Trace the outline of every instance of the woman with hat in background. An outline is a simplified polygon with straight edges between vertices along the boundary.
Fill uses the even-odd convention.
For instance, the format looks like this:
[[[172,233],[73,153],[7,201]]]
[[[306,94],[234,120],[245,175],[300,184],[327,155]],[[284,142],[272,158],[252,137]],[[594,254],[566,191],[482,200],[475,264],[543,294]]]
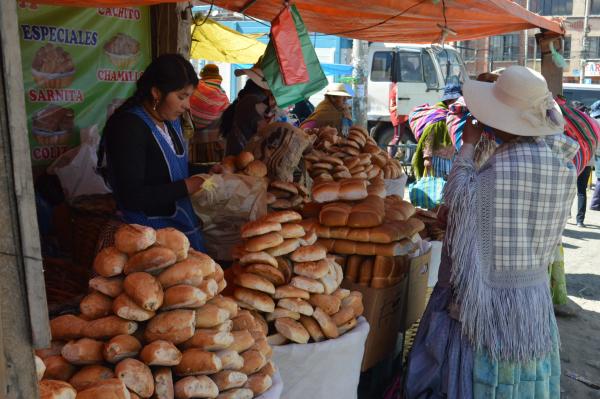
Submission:
[[[235,71],[235,76],[240,76],[245,75],[249,78],[236,99],[223,113],[221,124],[221,132],[226,140],[226,155],[237,155],[244,149],[248,141],[263,127],[270,123],[275,115],[276,105],[275,100],[269,88],[268,84],[260,67],[262,57],[252,68],[246,69],[239,69]]]
[[[343,83],[331,83],[328,87],[326,91],[324,100],[319,103],[314,111],[301,125],[302,129],[318,128],[328,126],[336,128],[340,133],[344,133],[352,124],[352,118],[351,111],[346,101],[352,97],[347,91]]]
[[[579,147],[575,141],[563,134],[564,119],[542,75],[528,68],[512,65],[493,83],[467,81],[464,86],[464,99],[472,116],[467,121],[462,136],[463,144],[455,160],[445,188],[444,200],[449,209],[447,234],[445,238],[438,281],[421,322],[409,360],[405,387],[407,398],[447,398],[451,399],[490,398],[560,398],[560,363],[558,334],[549,287],[547,267],[561,238],[575,193],[576,173],[572,160]],[[474,149],[482,134],[484,126],[503,142],[478,170],[473,162]]]

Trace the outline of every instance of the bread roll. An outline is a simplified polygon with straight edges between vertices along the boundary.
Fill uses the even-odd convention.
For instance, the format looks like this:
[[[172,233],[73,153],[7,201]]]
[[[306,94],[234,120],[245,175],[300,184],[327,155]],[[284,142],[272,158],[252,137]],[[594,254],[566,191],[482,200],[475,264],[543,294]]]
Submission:
[[[104,344],[103,349],[103,356],[105,361],[112,363],[117,363],[125,358],[136,357],[140,351],[142,346],[138,339],[131,335],[123,334],[114,337]]]
[[[119,227],[114,236],[115,242],[115,247],[120,251],[128,254],[132,254],[146,249],[154,244],[156,240],[156,234],[155,230],[149,227],[136,224],[124,224]]]
[[[242,330],[238,331],[234,331],[231,333],[233,336],[233,343],[226,350],[232,350],[241,353],[247,350],[255,344],[255,340],[252,336],[248,330]]]
[[[321,246],[317,245],[308,246],[302,247],[293,252],[290,257],[292,261],[300,263],[305,262],[315,262],[326,258],[327,253],[325,248]]]
[[[296,312],[302,315],[311,316],[313,313],[313,307],[306,301],[302,299],[296,298],[285,298],[278,301],[278,307],[289,310],[293,312]]]
[[[339,200],[351,201],[355,201],[365,199],[368,195],[366,182],[363,180],[358,180],[353,179],[340,182],[339,191]],[[350,170],[352,174],[352,169],[350,169]]]
[[[34,356],[36,375],[38,383],[42,378],[46,370],[46,367],[43,360],[38,356],[36,356],[38,355]]]
[[[296,263],[294,266],[294,271],[297,275],[313,279],[318,279],[326,275],[329,269],[328,264],[326,260],[322,260],[315,262],[310,262]]]
[[[171,249],[159,246],[153,246],[148,249],[130,256],[124,268],[124,274],[128,275],[135,272],[146,272],[156,274],[167,267],[172,265],[176,262],[177,258],[176,254]]]
[[[362,286],[369,286],[373,275],[373,271],[374,257],[367,257],[361,264],[359,273],[358,284]]]
[[[267,205],[270,205],[274,203],[277,199],[277,198],[274,193],[268,192],[267,193],[267,200],[266,198]]]
[[[91,365],[84,367],[72,376],[69,382],[77,391],[82,391],[98,382],[113,378],[115,377],[113,371],[106,367],[99,365]]]
[[[190,285],[185,285],[177,285],[169,287],[164,293],[164,297],[163,304],[161,308],[163,310],[168,310],[184,308],[189,308],[194,309],[203,306],[206,302],[208,298],[205,292],[198,288]]]
[[[207,303],[214,305],[229,312],[229,317],[233,318],[237,316],[239,309],[237,304],[234,299],[228,297],[218,296],[212,299]]]
[[[198,286],[206,276],[215,272],[215,263],[209,256],[197,252],[193,253],[190,251],[191,255],[185,260],[179,262],[165,270],[158,276],[158,280],[165,289],[175,285],[185,284],[187,285]]]
[[[154,318],[149,321],[145,330],[145,339],[150,342],[158,340],[166,340],[171,342],[176,345],[184,342],[193,336],[195,329],[196,319],[194,310],[179,309],[157,314]]]
[[[291,263],[286,257],[277,257],[277,263],[278,263],[277,267],[282,273],[284,276],[286,284],[290,281],[293,273]]]
[[[285,283],[285,279],[283,273],[275,267],[265,264],[251,264],[243,269],[248,273],[252,273],[256,275],[260,276],[269,281],[274,285],[277,286],[281,285]]]
[[[156,232],[156,244],[163,247],[171,249],[176,255],[176,260],[181,261],[187,258],[190,245],[189,239],[185,235],[185,234],[174,228],[167,227],[167,228],[158,229]]]
[[[211,332],[231,332],[233,327],[233,323],[232,320],[228,320],[216,326],[211,328],[196,328],[196,332],[200,331]],[[236,305],[237,307],[237,302]]]
[[[195,323],[196,328],[212,328],[221,324],[230,318],[230,314],[228,311],[213,304],[206,304],[206,305],[196,310]]]
[[[276,247],[284,241],[283,237],[277,232],[272,232],[259,236],[253,237],[247,240],[244,247],[246,251],[251,252],[258,252],[266,250],[270,248]]]
[[[242,387],[246,383],[248,379],[247,375],[238,371],[228,370],[223,370],[209,377],[215,382],[220,392],[231,389]]]
[[[291,285],[284,285],[276,288],[276,291],[273,297],[275,299],[292,298],[309,299],[310,295],[307,291],[298,288]]]
[[[292,319],[288,318],[280,318],[275,321],[275,327],[278,333],[290,340],[294,342],[303,344],[307,343],[310,337],[308,331],[298,322]]]
[[[113,312],[118,316],[124,319],[136,321],[140,321],[139,322],[148,320],[154,316],[155,312],[144,309],[132,300],[127,294],[123,293],[116,298],[115,299],[112,304],[113,308]]]
[[[277,257],[286,255],[294,251],[300,247],[300,240],[296,238],[289,238],[291,239],[286,239],[280,244],[274,247],[267,249],[267,252],[273,256]]]
[[[312,229],[306,230],[305,236],[300,239],[300,242],[302,246],[310,246],[315,244],[318,238],[316,233],[314,229],[310,228]]]
[[[267,375],[272,377],[275,374],[276,370],[275,366],[272,360],[269,360],[267,363],[259,372],[261,374]]]
[[[338,298],[343,301],[346,298],[350,295],[350,290],[342,288],[338,288],[332,295]]]
[[[274,189],[276,189],[284,191],[294,195],[299,194],[298,188],[295,184],[278,180],[275,180],[270,183],[270,187]]]
[[[171,342],[163,340],[157,340],[145,346],[141,351],[139,358],[144,363],[149,366],[173,366],[178,364],[181,360],[182,355],[178,348]]]
[[[99,252],[94,259],[93,266],[95,272],[101,276],[106,277],[113,277],[122,273],[128,258],[126,254],[113,247],[106,247]]]
[[[68,342],[62,349],[61,354],[66,360],[75,365],[84,365],[100,363],[104,360],[102,354],[103,346],[102,342],[87,338],[81,338],[81,339]]]
[[[342,300],[342,307],[351,307],[354,311],[356,318],[364,312],[363,299],[362,293],[358,291],[352,291],[349,296]]]
[[[138,326],[136,322],[123,319],[117,316],[108,316],[87,323],[82,330],[83,335],[86,337],[100,340],[110,338],[122,334],[132,334],[136,331]]]
[[[213,374],[222,370],[222,364],[220,359],[216,354],[196,348],[191,348],[184,351],[181,361],[174,369],[176,374],[180,376],[199,375]]]
[[[44,359],[44,364],[46,368],[43,378],[45,379],[56,380],[68,381],[72,376],[76,370],[75,366],[66,361],[60,354],[55,356],[50,356]]]
[[[261,264],[266,264],[277,268],[277,260],[272,256],[266,252],[262,251],[260,252],[248,252],[241,258],[239,263],[242,265]]]
[[[254,328],[248,328],[251,333],[254,331],[258,331],[262,332],[263,335],[267,335],[269,327],[265,319],[261,313],[257,311],[253,310],[255,311],[250,311],[255,320],[255,323]]]
[[[315,293],[317,294],[324,293],[325,289],[322,283],[319,281],[305,277],[299,276],[294,276],[289,284],[297,288],[302,289],[310,293]]]
[[[123,278],[121,277],[106,278],[104,277],[98,276],[90,279],[89,284],[90,288],[110,297],[115,298],[123,292]]]
[[[320,342],[326,339],[319,325],[315,319],[311,317],[302,315],[299,321],[308,332],[310,336],[314,342]]]
[[[300,225],[295,223],[285,223],[282,227],[280,233],[283,237],[285,239],[300,238],[304,236],[305,232],[304,228]]]
[[[115,370],[115,374],[127,387],[127,388],[143,398],[149,398],[154,392],[154,379],[149,367],[140,361],[132,358],[128,358],[123,360],[116,365]]]
[[[341,307],[341,308],[338,312],[331,316],[332,321],[333,321],[338,327],[348,322],[354,318],[355,316],[354,312],[354,308],[350,307]]]
[[[278,232],[282,230],[282,225],[277,222],[268,222],[261,220],[257,220],[246,223],[241,229],[241,237],[245,239],[251,238],[256,236],[260,236],[272,232]]]
[[[232,174],[236,172],[236,168],[235,163],[236,156],[231,155],[223,158],[222,162],[221,160],[221,165],[224,173],[230,173]]]
[[[236,287],[234,291],[234,295],[235,299],[257,310],[265,312],[271,312],[275,309],[275,304],[272,298],[266,294],[251,290],[246,288]]]
[[[124,291],[136,304],[149,311],[156,311],[163,303],[164,294],[161,285],[157,279],[148,273],[140,272],[136,272],[127,276],[124,281]]]
[[[211,278],[207,278],[202,281],[198,286],[199,289],[203,291],[206,295],[208,299],[210,299],[217,295],[219,292],[219,283],[217,283],[215,279]]]
[[[42,380],[39,384],[40,399],[76,399],[77,391],[68,383],[63,381],[55,380]]]
[[[342,335],[351,330],[357,325],[357,321],[356,318],[352,318],[352,319],[345,323],[339,326],[338,327],[338,331],[340,335]]]
[[[243,273],[236,276],[234,280],[234,283],[242,287],[262,292],[273,295],[275,292],[275,286],[268,280],[258,275],[250,273]]]
[[[248,164],[244,170],[244,173],[249,176],[259,177],[261,178],[267,176],[268,172],[267,166],[261,161],[259,160],[255,160]]]
[[[227,286],[227,283],[225,279],[223,277],[223,279],[217,282],[218,289],[217,290],[217,294],[219,294],[223,292]]]
[[[207,398],[215,398],[220,394],[217,386],[209,377],[202,375],[198,376],[192,376],[186,377],[176,382],[175,387],[175,397],[178,399]]]
[[[195,332],[194,336],[182,344],[183,349],[192,348],[198,348],[207,351],[214,351],[223,350],[229,347],[234,341],[234,336],[229,332],[208,331],[204,330],[199,330]]]
[[[324,312],[330,316],[336,313],[340,310],[341,300],[337,297],[333,295],[314,294],[310,297],[309,301],[313,306],[321,308]]]
[[[340,335],[337,329],[337,325],[333,321],[322,309],[316,307],[313,312],[313,316],[321,328],[321,329],[326,337],[331,339],[336,338]]]
[[[217,396],[217,399],[251,399],[253,398],[253,394],[252,390],[244,388],[235,388],[237,389],[233,389],[222,392]]]
[[[264,355],[260,352],[255,350],[248,350],[240,354],[244,360],[244,366],[239,371],[247,375],[250,375],[255,373],[259,370],[266,365],[267,360]],[[288,319],[292,321],[294,320]]]
[[[50,328],[53,341],[54,340],[68,340],[80,338],[84,335],[83,331],[88,322],[76,316],[67,314],[59,316],[50,320]]]
[[[244,387],[251,390],[255,396],[263,393],[270,389],[273,383],[271,377],[268,375],[261,372],[249,376],[247,381]]]
[[[60,355],[61,353],[62,348],[65,344],[65,342],[61,341],[57,341],[53,340],[48,348],[38,349],[35,350],[35,354],[42,359],[52,356]]]
[[[247,310],[241,310],[236,317],[232,319],[233,325],[232,331],[251,330],[256,328],[256,320],[252,314]]]
[[[126,386],[119,378],[112,378],[111,379],[103,380],[96,383],[84,390],[77,393],[77,399],[97,399],[101,398],[112,399],[130,399],[131,395]]]
[[[153,370],[155,388],[154,399],[174,399],[174,386],[173,381],[172,372],[170,367],[160,367]]]
[[[94,290],[82,299],[80,303],[80,308],[81,316],[87,320],[91,320],[103,317],[111,314],[112,310],[112,299],[109,297],[99,292]]]
[[[255,160],[254,155],[250,152],[246,151],[242,151],[238,155],[235,160],[235,165],[238,170],[242,170],[246,168],[251,162]]]
[[[272,349],[268,343],[267,338],[266,340],[266,335],[264,335],[260,338],[255,339],[255,344],[248,350],[256,350],[260,352],[268,359],[272,357]]]
[[[297,212],[289,210],[285,211],[272,212],[263,218],[263,220],[271,222],[277,222],[282,224],[292,222],[296,222],[302,220],[302,216]]]
[[[267,322],[271,322],[279,318],[285,317],[290,318],[295,320],[299,320],[301,315],[297,312],[286,309],[280,307],[276,307],[278,308],[275,308],[274,312],[270,313],[267,314]]]
[[[273,346],[277,346],[284,345],[288,343],[288,339],[282,335],[278,333],[270,335],[267,338],[269,345]]]
[[[360,266],[365,258],[360,255],[350,255],[347,261],[346,268],[345,277],[350,281],[355,283],[358,282],[360,271]]]
[[[242,357],[238,353],[237,351],[228,349],[226,350],[219,351],[215,353],[221,361],[223,370],[240,370],[243,366],[244,361]]]
[[[332,203],[328,204],[321,209],[319,215],[319,221],[322,225],[335,227],[336,226],[347,226],[349,216],[352,209],[350,205],[342,203]]]

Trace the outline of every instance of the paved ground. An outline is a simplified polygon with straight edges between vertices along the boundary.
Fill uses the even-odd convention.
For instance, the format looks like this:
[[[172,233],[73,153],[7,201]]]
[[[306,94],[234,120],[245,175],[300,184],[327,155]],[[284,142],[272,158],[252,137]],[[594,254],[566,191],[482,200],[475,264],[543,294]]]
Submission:
[[[575,310],[576,316],[571,318],[561,317],[557,318],[561,335],[562,349],[561,348],[562,373],[561,384],[562,398],[575,399],[600,398],[600,389],[593,389],[567,376],[568,371],[600,385],[600,211],[587,211],[585,221],[587,228],[578,228],[575,224],[576,203],[574,205],[572,215],[565,230],[563,242],[565,250],[565,268],[567,276],[567,285],[571,307]],[[588,196],[588,206],[591,196],[591,191]]]

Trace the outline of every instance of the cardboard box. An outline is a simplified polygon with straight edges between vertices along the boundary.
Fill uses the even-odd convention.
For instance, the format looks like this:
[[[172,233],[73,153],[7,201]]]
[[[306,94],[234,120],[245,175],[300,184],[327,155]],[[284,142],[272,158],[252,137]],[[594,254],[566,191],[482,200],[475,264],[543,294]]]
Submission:
[[[406,294],[406,308],[404,322],[402,327],[402,331],[408,330],[416,321],[420,319],[424,312],[426,307],[426,303],[429,271],[431,260],[431,248],[426,253],[418,257],[411,259],[408,284],[408,291]]]

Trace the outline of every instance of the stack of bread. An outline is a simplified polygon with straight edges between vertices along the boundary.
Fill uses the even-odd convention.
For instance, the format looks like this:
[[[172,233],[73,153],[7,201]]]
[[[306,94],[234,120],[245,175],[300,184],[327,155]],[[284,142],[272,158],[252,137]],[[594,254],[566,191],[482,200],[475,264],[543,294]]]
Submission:
[[[243,151],[237,156],[227,156],[222,159],[221,166],[224,173],[233,173],[244,174],[255,177],[266,177],[268,172],[267,167],[261,160],[255,160],[254,156],[251,152]]]
[[[298,343],[319,342],[323,340],[336,338],[355,327],[359,316],[363,313],[362,295],[358,292],[352,292],[339,288],[344,276],[342,269],[333,256],[329,256],[325,248],[316,244],[317,238],[314,230],[305,228],[301,225],[302,217],[299,213],[292,211],[271,212],[259,220],[248,223],[242,228],[243,250],[238,263],[235,267],[234,296],[240,306],[263,313],[269,325],[270,334],[267,340],[273,345],[280,345],[290,342]]]
[[[291,183],[278,180],[275,180],[270,182],[267,195],[267,202],[271,210],[300,210],[306,202],[309,202],[309,192],[306,187],[298,183]]]
[[[417,208],[415,217],[422,221],[425,225],[425,229],[421,231],[421,238],[438,241],[443,241],[445,236],[445,227],[443,223],[438,219],[438,215],[434,212],[425,209]]]
[[[124,398],[186,399],[191,398],[252,398],[271,388],[274,366],[270,359],[272,350],[268,343],[266,322],[246,311],[241,312],[235,300],[219,295],[226,285],[222,268],[205,254],[191,249],[187,237],[175,229],[168,228],[158,230],[138,225],[122,225],[115,234],[115,246],[103,249],[94,260],[94,270],[98,275],[90,280],[91,292],[80,302],[80,314],[58,316],[50,321],[53,340],[51,348],[36,352],[43,362],[40,385],[43,398],[75,398],[79,399]]]
[[[347,137],[341,137],[335,128],[328,127],[312,131],[318,137],[316,141],[312,152],[304,156],[306,168],[315,182],[324,181],[337,181],[350,178],[367,180],[380,179],[397,179],[403,175],[403,171],[399,162],[389,156],[387,152],[378,147],[373,138],[369,136],[366,130],[360,127],[352,126]]]

